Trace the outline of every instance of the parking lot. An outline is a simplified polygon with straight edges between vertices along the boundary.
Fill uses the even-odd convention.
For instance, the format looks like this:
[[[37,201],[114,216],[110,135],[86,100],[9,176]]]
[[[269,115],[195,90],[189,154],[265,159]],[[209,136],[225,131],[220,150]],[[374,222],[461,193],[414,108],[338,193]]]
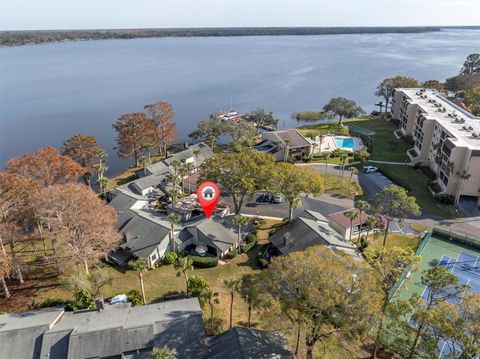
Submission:
[[[358,172],[358,179],[359,183],[368,197],[369,201],[374,199],[377,193],[381,192],[385,188],[394,183],[391,180],[378,171],[370,173]]]

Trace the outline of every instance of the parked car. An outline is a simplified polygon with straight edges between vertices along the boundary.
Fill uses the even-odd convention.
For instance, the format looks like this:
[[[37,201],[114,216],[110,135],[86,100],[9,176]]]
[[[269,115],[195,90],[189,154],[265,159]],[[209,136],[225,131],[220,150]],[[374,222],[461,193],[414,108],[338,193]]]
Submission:
[[[375,213],[375,216],[378,220],[379,221],[377,226],[380,228],[385,229],[387,225],[388,221],[387,220],[383,215],[379,213]]]
[[[366,173],[372,173],[377,171],[378,169],[377,167],[373,166],[366,166],[363,168],[363,172]]]
[[[285,195],[281,194],[276,194],[274,197],[273,202],[276,203],[283,203],[285,200]]]
[[[272,203],[274,200],[273,194],[269,192],[268,192],[264,194],[263,194],[258,197],[256,201],[262,203]]]

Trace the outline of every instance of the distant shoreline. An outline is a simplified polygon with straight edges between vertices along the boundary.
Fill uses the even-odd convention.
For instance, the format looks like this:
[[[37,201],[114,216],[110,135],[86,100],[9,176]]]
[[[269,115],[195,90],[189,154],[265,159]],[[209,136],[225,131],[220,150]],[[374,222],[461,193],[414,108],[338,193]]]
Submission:
[[[16,46],[54,42],[123,39],[165,37],[228,37],[251,36],[301,36],[324,35],[361,34],[389,34],[437,32],[445,28],[460,29],[480,29],[480,26],[460,27],[417,26],[419,27],[246,27],[224,28],[176,28],[154,29],[129,29],[77,30],[34,30],[0,31],[0,46]]]

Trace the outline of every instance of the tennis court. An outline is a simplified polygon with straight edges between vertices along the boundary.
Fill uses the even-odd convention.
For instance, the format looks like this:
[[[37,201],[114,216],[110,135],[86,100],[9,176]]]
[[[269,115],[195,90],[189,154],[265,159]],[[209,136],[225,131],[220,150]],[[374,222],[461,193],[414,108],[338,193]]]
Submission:
[[[418,265],[418,271],[405,275],[409,280],[402,279],[394,297],[399,298],[406,299],[410,298],[413,293],[418,293],[424,299],[428,298],[429,293],[427,288],[421,282],[422,272],[436,266],[446,267],[449,271],[457,276],[459,285],[468,285],[472,291],[480,294],[480,240],[461,235],[441,229],[435,229],[433,232],[427,235],[417,251],[417,255],[421,256],[421,261]],[[447,357],[452,349],[452,343],[441,341],[438,346],[441,357]],[[459,303],[462,299],[463,292],[447,300],[452,303]],[[409,321],[410,325],[415,326],[414,321]]]

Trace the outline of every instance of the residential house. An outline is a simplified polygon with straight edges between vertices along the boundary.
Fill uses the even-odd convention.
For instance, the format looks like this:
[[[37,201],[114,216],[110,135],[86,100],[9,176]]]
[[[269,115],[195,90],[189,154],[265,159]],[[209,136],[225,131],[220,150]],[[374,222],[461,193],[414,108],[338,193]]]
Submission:
[[[258,151],[272,154],[276,161],[286,161],[291,158],[295,161],[300,161],[311,156],[313,149],[312,142],[307,139],[296,130],[292,129],[285,130],[262,132],[261,137],[262,141],[253,147]]]
[[[204,213],[202,208],[198,201],[198,196],[194,193],[190,195],[180,199],[174,204],[169,204],[166,208],[167,214],[172,213],[177,214],[180,218],[182,222],[186,222],[192,220],[199,219],[199,217],[204,217]],[[214,210],[213,214],[221,218],[222,218],[230,213],[230,207],[223,202],[218,202]]]
[[[451,195],[456,197],[469,196],[477,198],[477,205],[480,206],[480,134],[480,119],[448,100],[435,90],[403,88],[395,89],[392,107],[392,117],[400,122],[400,128],[394,132],[398,136],[411,136],[413,147],[406,152],[413,163],[429,167],[436,176],[436,185],[431,189],[438,193]],[[462,178],[462,172],[469,175]]]
[[[185,298],[136,307],[124,302],[115,304],[104,303],[102,299],[96,300],[97,309],[68,312],[59,307],[42,309],[26,312],[0,315],[0,359],[84,359],[88,358],[119,359],[148,359],[153,348],[166,346],[171,349],[175,349],[179,359],[256,358],[291,358],[291,352],[283,338],[273,333],[240,327],[232,329],[213,338],[205,338],[204,325],[201,309],[197,298]]]
[[[50,308],[23,313],[16,313],[0,315],[0,359],[65,359],[110,358],[146,359],[153,348],[167,346],[177,351],[179,358],[198,358],[205,350],[204,327],[200,305],[197,298],[191,298],[134,307],[129,303],[109,304],[98,301],[98,310],[86,310],[74,312],[67,312],[62,308]]]
[[[324,245],[335,251],[341,251],[357,259],[360,258],[355,249],[356,247],[349,241],[342,237],[334,230],[330,226],[323,216],[316,212],[310,211],[304,216],[298,217],[293,220],[287,225],[281,228],[269,237],[270,242],[278,253],[282,255],[287,255],[293,252],[302,251],[312,246],[319,245]],[[321,218],[312,218],[312,212],[315,217]]]
[[[353,222],[346,216],[347,211],[339,211],[341,212],[334,213],[328,216],[329,220],[329,225],[345,239],[350,239],[350,232],[352,237],[359,234],[358,233],[361,228],[362,232],[366,227],[368,215],[367,213],[362,211],[362,216],[359,215]]]
[[[221,224],[211,219],[205,218],[190,224],[186,223],[179,236],[181,243],[179,246],[179,250],[184,250],[196,252],[196,254],[205,255],[205,254],[220,257],[222,257],[238,246],[238,236]]]

